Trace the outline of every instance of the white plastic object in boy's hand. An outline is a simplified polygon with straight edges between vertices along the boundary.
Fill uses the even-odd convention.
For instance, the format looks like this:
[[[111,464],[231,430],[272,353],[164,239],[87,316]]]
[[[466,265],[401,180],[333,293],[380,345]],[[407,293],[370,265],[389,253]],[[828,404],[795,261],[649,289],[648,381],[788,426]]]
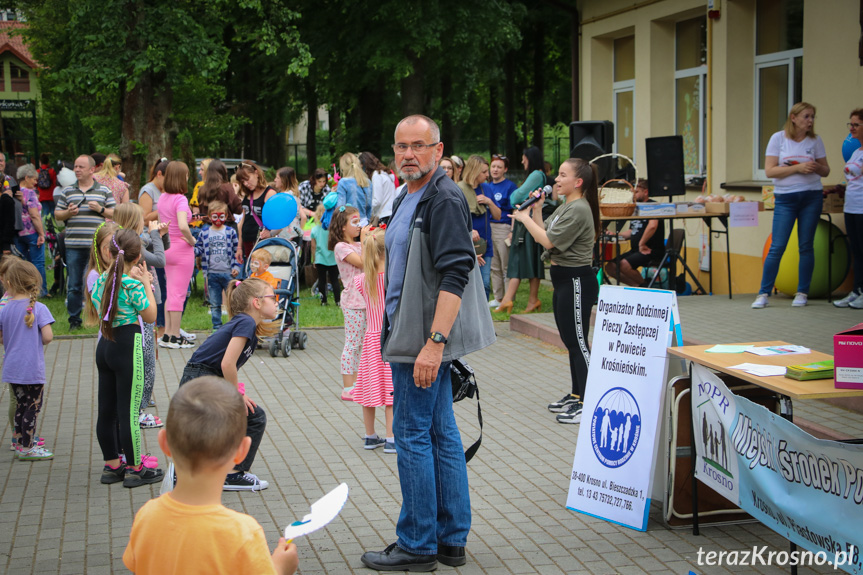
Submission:
[[[306,535],[323,527],[337,517],[347,501],[349,493],[349,487],[345,482],[340,485],[311,505],[311,513],[307,514],[303,519],[295,522],[286,527],[284,536],[287,541]]]

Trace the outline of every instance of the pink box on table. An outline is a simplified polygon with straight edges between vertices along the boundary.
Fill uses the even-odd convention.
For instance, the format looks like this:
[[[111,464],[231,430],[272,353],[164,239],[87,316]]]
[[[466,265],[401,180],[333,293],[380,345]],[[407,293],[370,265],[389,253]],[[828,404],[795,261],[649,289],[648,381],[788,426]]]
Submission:
[[[850,329],[838,333],[834,335],[835,388],[850,389],[863,389],[863,322]]]

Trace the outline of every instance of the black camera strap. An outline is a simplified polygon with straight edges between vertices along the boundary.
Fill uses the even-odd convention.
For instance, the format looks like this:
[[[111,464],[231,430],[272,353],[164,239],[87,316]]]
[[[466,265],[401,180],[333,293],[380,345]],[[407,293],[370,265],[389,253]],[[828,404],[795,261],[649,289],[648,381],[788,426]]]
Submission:
[[[466,463],[472,459],[480,447],[482,439],[482,431],[483,425],[480,402],[478,386],[476,388],[477,412],[478,422],[480,429],[480,433],[479,437],[465,452]]]
[[[451,364],[451,377],[457,378],[459,382],[454,382],[453,387],[453,401],[456,402],[460,401],[466,397],[476,397],[477,403],[477,414],[480,431],[479,437],[465,452],[466,463],[472,459],[481,445],[483,424],[478,386],[474,371],[467,363],[460,359],[454,359]]]

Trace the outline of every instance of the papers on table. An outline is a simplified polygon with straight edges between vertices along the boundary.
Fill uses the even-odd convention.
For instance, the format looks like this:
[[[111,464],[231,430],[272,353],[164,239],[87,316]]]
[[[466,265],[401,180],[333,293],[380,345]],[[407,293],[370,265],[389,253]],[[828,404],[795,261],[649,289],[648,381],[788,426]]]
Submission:
[[[754,347],[750,345],[727,345],[719,344],[705,350],[706,353],[742,353]]]
[[[760,377],[780,376],[786,374],[786,367],[748,363],[744,363],[733,366],[729,369],[737,369],[745,371],[747,373]]]
[[[802,346],[794,345],[782,345],[784,346],[751,347],[745,350],[749,353],[761,356],[780,355],[803,354],[807,354],[812,353],[810,349]]]

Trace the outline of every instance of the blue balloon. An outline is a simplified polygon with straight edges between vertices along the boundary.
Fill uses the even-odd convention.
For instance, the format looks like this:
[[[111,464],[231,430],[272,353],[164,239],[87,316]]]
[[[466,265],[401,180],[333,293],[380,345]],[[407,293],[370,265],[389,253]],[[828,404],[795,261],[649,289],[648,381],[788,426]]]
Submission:
[[[848,162],[855,150],[861,147],[861,142],[849,134],[844,141],[842,147],[842,154],[845,162]]]
[[[278,193],[265,203],[262,212],[262,221],[265,227],[270,230],[282,229],[290,225],[297,215],[298,207],[295,197],[289,193]]]

